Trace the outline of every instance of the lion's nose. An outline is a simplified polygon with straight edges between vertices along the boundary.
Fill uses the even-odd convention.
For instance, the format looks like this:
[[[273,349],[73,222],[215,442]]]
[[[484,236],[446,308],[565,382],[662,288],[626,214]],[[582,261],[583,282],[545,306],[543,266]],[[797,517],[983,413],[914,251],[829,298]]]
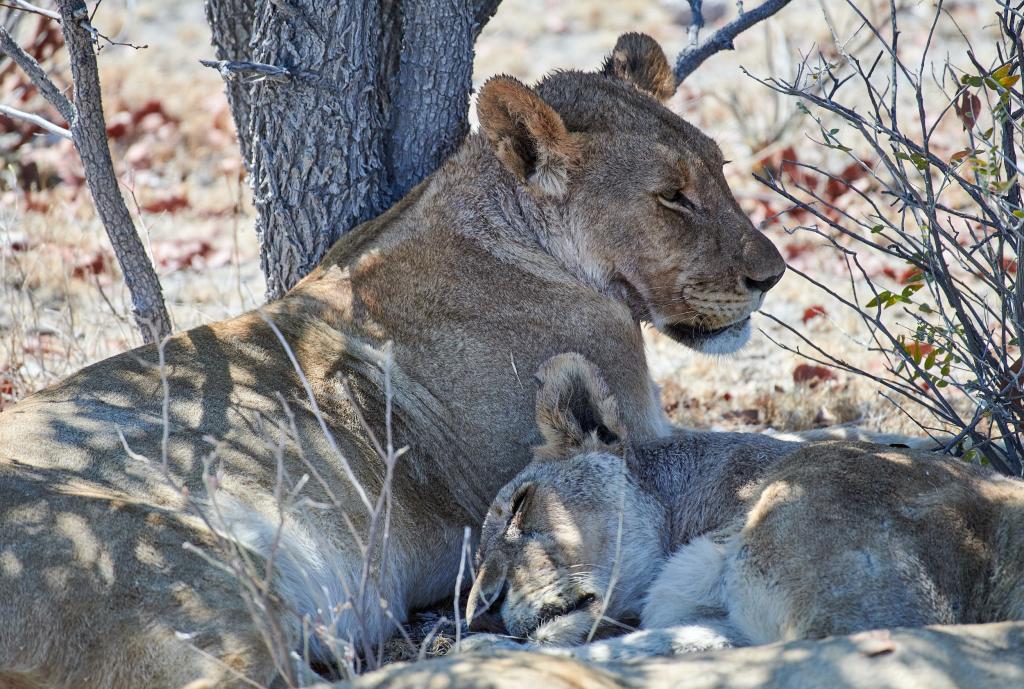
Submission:
[[[746,287],[751,290],[759,290],[763,292],[767,292],[779,282],[783,276],[785,271],[784,270],[763,279],[757,279],[747,276],[744,280]]]

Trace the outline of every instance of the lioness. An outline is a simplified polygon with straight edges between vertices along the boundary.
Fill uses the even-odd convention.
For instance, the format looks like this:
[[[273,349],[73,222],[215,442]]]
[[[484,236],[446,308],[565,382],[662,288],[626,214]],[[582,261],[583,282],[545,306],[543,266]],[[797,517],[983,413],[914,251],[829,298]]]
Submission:
[[[331,635],[358,644],[379,642],[410,609],[450,596],[460,561],[464,525],[478,525],[498,488],[526,465],[534,436],[532,395],[519,377],[559,351],[578,350],[613,373],[608,383],[626,406],[622,421],[636,439],[652,439],[669,431],[646,367],[639,323],[648,322],[684,345],[703,351],[732,351],[744,343],[749,318],[786,268],[778,252],[741,212],[722,175],[722,154],[713,141],[661,105],[676,87],[662,49],[650,37],[627,33],[599,72],[559,72],[532,89],[507,76],[489,80],[479,96],[480,132],[469,136],[453,158],[390,210],[335,243],[318,268],[280,300],[236,318],[175,335],[162,347],[143,347],[89,367],[0,415],[0,685],[52,689],[176,687],[194,680],[226,686],[269,683],[291,672],[289,659],[268,653],[267,645],[323,653]],[[194,552],[210,548],[221,532],[248,551],[239,556],[270,582],[268,609],[251,610],[233,577]],[[390,386],[394,444],[410,448],[398,460],[391,485],[388,548],[371,550],[367,576],[362,571],[369,524],[388,470],[377,448],[387,444],[385,388]],[[188,507],[194,499],[222,522],[207,523]],[[270,629],[252,624],[251,614],[273,622]],[[272,569],[252,556],[274,554]]]
[[[788,443],[758,435],[679,431],[667,438],[632,444],[617,400],[594,365],[575,353],[556,357],[542,368],[536,414],[544,444],[536,450],[534,461],[500,491],[485,520],[480,539],[479,568],[466,613],[475,629],[488,606],[498,612],[511,635],[547,644],[579,644],[590,637],[603,619],[636,619],[646,629],[674,627],[671,633],[641,632],[576,654],[595,659],[815,638],[886,627],[1024,620],[1024,483],[946,456],[857,442]]]

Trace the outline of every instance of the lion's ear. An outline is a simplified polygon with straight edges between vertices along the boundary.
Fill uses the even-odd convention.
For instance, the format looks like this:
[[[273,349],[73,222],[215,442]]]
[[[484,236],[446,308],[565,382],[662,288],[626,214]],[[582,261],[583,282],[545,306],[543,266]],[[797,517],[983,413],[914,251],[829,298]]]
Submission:
[[[641,33],[627,33],[620,36],[610,56],[606,59],[602,69],[602,73],[630,84],[663,102],[674,94],[677,86],[676,80],[663,49],[652,37]]]
[[[521,528],[532,506],[533,498],[536,491],[535,483],[529,482],[519,487],[514,493],[510,501],[509,512],[509,522]]]
[[[477,106],[481,129],[486,134],[498,158],[511,172],[538,192],[552,196],[565,195],[568,173],[578,163],[579,145],[567,130],[559,115],[532,90],[512,77],[500,76],[488,80],[481,89]]]
[[[537,375],[541,383],[536,405],[537,424],[546,443],[536,451],[539,458],[567,458],[588,450],[619,447],[625,439],[625,429],[618,412],[618,404],[596,366],[579,354],[569,353],[555,356],[542,365]]]

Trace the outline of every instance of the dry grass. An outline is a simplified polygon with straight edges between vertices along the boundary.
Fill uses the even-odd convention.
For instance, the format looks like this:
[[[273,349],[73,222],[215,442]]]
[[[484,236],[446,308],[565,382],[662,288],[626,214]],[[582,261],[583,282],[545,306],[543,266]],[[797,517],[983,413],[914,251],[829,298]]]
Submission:
[[[151,46],[144,50],[108,46],[100,57],[109,120],[125,127],[112,144],[119,170],[138,201],[139,219],[158,266],[172,318],[179,329],[227,317],[260,303],[263,291],[252,213],[219,76],[197,63],[212,53],[200,3],[103,2],[96,20],[106,33]],[[16,149],[17,134],[0,134],[0,154],[5,162],[0,203],[0,407],[78,369],[140,343],[127,317],[127,299],[68,145],[36,136]],[[797,0],[776,19],[741,36],[735,53],[717,55],[684,84],[671,106],[717,139],[733,162],[727,170],[739,200],[757,222],[786,209],[751,177],[765,161],[788,147],[803,158],[822,161],[793,105],[742,76],[739,64],[759,74],[791,72],[800,52],[834,44],[820,14],[825,6],[845,36],[854,33],[855,24],[838,4]],[[743,353],[727,358],[709,358],[686,351],[653,332],[648,334],[651,364],[674,422],[696,427],[798,429],[853,421],[871,428],[906,432],[914,427],[865,381],[843,377],[798,383],[793,375],[802,361],[757,334]],[[638,30],[653,34],[672,55],[686,44],[686,28],[675,20],[678,4],[653,0],[574,0],[507,0],[479,39],[475,81],[503,71],[533,81],[555,67],[593,68],[622,32]],[[787,322],[808,330],[824,347],[871,371],[882,370],[882,357],[867,351],[860,321],[791,273],[769,296],[765,309]],[[847,289],[840,259],[820,242],[786,231],[801,220],[782,216],[764,228],[792,262],[832,285]],[[950,10],[977,43],[985,36],[984,3],[957,2]],[[930,7],[904,2],[904,28],[910,47],[932,12]],[[949,31],[941,36],[953,55],[963,52],[963,40]],[[779,327],[762,318],[756,323],[774,338],[792,342]],[[898,276],[904,268],[875,262],[874,270]],[[27,170],[42,181],[43,190],[26,184]],[[803,322],[806,310],[821,305],[823,312]],[[863,3],[878,15],[885,4]],[[35,20],[22,22],[24,38]]]

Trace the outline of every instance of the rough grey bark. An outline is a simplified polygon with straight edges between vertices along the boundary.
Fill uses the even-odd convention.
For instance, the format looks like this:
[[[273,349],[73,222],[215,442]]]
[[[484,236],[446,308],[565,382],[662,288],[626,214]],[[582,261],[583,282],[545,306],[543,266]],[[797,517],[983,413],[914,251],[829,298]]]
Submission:
[[[496,0],[206,0],[218,57],[284,68],[288,77],[276,80],[254,80],[241,70],[228,88],[242,149],[250,168],[268,297],[277,298],[314,267],[336,238],[355,225],[382,212],[440,164],[458,146],[466,132],[475,38],[500,1]]]
[[[261,82],[252,91],[254,101],[247,135],[252,138],[252,184],[261,244],[261,260],[270,299],[279,296],[310,271],[342,232],[384,210],[390,200],[385,154],[387,131],[387,85],[390,75],[380,69],[387,62],[379,47],[386,28],[381,22],[382,8],[378,2],[324,2],[305,0],[294,4],[288,17],[270,2],[265,3],[255,26],[253,61],[287,67],[297,74],[289,83]]]
[[[73,141],[82,161],[87,184],[125,279],[133,304],[133,317],[146,342],[153,342],[171,334],[171,323],[163,298],[160,282],[140,240],[133,221],[120,191],[107,140],[100,85],[88,11],[84,0],[58,0],[62,29],[69,56],[74,86],[74,106],[69,125]]]
[[[212,31],[217,60],[228,61],[246,60],[251,54],[252,31],[259,0],[206,0],[205,7],[207,19]],[[237,132],[247,131],[250,116],[249,109],[250,98],[248,92],[252,86],[243,79],[231,79],[226,82],[227,96]],[[239,136],[239,143],[247,169],[251,161],[250,138]]]
[[[467,98],[472,86],[472,60],[476,20],[466,3],[459,0],[407,0],[403,4],[404,22],[417,30],[404,33],[400,52],[398,74],[392,83],[391,108],[392,118],[387,150],[393,194],[400,196],[431,172],[450,155],[468,131]]]
[[[405,30],[399,58],[398,74],[392,85],[391,109],[393,114],[388,149],[393,194],[397,200],[450,156],[468,132],[467,101],[472,85],[474,44],[479,32],[497,9],[500,0],[473,3],[462,0],[407,0],[403,4]]]

